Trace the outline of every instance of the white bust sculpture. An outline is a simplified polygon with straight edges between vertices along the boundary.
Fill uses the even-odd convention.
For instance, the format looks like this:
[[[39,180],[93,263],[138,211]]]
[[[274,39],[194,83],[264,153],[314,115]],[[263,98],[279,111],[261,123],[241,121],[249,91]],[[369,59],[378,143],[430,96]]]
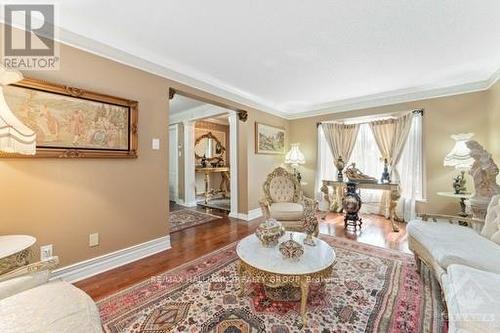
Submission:
[[[496,178],[499,173],[499,168],[493,160],[490,153],[485,150],[481,144],[474,140],[470,140],[465,143],[470,150],[470,156],[475,160],[469,172],[473,179],[475,190],[473,197],[470,200],[474,217],[483,218],[486,213],[486,209],[492,197],[500,192],[500,187],[496,182]]]

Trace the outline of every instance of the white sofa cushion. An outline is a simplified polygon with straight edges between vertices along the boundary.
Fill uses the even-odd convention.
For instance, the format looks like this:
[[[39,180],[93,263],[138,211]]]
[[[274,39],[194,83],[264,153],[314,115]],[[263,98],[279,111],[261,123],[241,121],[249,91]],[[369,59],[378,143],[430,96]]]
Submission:
[[[426,248],[440,266],[446,270],[449,265],[456,264],[460,264],[500,274],[500,246],[492,241],[482,236],[470,228],[444,222],[426,222],[418,220],[414,220],[409,223],[407,228],[408,234]]]
[[[0,332],[5,333],[29,333],[33,332],[56,333],[93,333],[102,332],[99,314],[97,307],[91,298],[81,290],[68,283],[61,281],[53,281],[0,300]]]
[[[50,271],[46,270],[43,271],[35,272],[21,276],[12,278],[4,281],[0,281],[0,300],[13,295],[32,288],[47,282],[49,277]]]
[[[303,207],[300,203],[286,202],[276,202],[271,204],[270,211],[271,217],[277,219],[277,220],[288,221],[300,220],[303,216]]]
[[[462,332],[500,332],[500,275],[495,273],[487,272],[461,265],[450,265],[447,270],[447,274],[443,275],[443,279],[442,283],[447,304],[449,320],[449,333]]]
[[[500,244],[500,195],[495,195],[491,200],[487,210],[487,214],[485,220],[485,224],[481,232],[481,235],[494,241],[495,243]]]

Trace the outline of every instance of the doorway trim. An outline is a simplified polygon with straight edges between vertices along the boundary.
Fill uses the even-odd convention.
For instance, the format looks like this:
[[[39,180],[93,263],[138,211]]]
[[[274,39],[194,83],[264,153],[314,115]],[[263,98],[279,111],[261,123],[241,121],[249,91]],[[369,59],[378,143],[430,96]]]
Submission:
[[[175,139],[174,142],[169,142],[168,149],[174,149],[176,153],[175,154],[174,164],[175,166],[175,175],[176,173],[175,182],[174,197],[169,199],[175,202],[178,204],[180,203],[179,198],[179,146],[178,142],[179,136],[179,131],[178,124],[172,124],[170,125],[169,126],[169,135],[171,131],[173,131],[175,135]],[[170,138],[170,134],[169,136],[169,140]],[[170,157],[170,153],[168,156]],[[169,163],[169,167],[170,169],[170,165]],[[171,170],[169,170],[170,174]],[[169,180],[170,182],[170,178],[169,176]]]
[[[238,188],[238,156],[239,151],[238,146],[238,120],[245,122],[247,119],[247,111],[242,110],[228,104],[212,100],[208,98],[196,95],[190,92],[185,92],[181,90],[170,88],[169,93],[169,100],[173,99],[174,95],[177,94],[200,101],[213,106],[217,109],[208,110],[203,107],[197,107],[195,112],[189,112],[189,116],[183,119],[174,118],[175,123],[184,123],[188,122],[192,124],[195,121],[214,116],[221,115],[228,115],[230,131],[230,175],[231,207],[229,217],[240,218],[238,210],[238,201],[239,197]],[[188,191],[194,191],[194,187],[190,186],[184,188],[184,197],[188,198]],[[186,162],[188,148],[185,141],[184,150],[185,154],[184,158]],[[186,163],[184,176],[185,180],[190,177],[186,175],[188,169]],[[184,138],[186,135],[186,128],[184,128]],[[194,177],[194,163],[192,172]],[[194,135],[194,129],[192,134]],[[194,150],[194,146],[191,148]],[[189,170],[191,174],[191,168]]]

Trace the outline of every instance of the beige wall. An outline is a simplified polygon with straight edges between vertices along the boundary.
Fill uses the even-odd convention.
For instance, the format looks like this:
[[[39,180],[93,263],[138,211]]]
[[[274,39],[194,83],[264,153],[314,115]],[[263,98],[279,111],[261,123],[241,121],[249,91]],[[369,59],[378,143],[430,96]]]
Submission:
[[[62,266],[167,235],[170,230],[167,221],[168,207],[168,167],[166,150],[168,146],[168,81],[147,73],[62,45],[60,49],[61,66],[59,71],[35,72],[25,73],[27,76],[139,101],[139,146],[137,159],[4,159],[0,160],[0,182],[4,190],[0,192],[0,210],[2,214],[0,225],[0,234],[30,234],[38,239],[37,245],[54,244],[54,254],[59,255]],[[88,245],[89,233],[100,233],[100,245],[91,249]],[[158,151],[150,150],[152,137],[160,138],[162,150]]]
[[[133,160],[89,159],[64,160],[60,159],[0,159],[0,184],[4,190],[0,192],[0,234],[30,234],[38,239],[37,245],[54,244],[54,255],[59,255],[63,266],[160,237],[168,235],[168,117],[169,109],[168,92],[170,87],[236,109],[248,110],[250,119],[259,111],[220,97],[127,66],[62,44],[60,50],[61,67],[59,71],[35,72],[24,73],[26,76],[139,101],[139,157]],[[240,154],[238,161],[239,168],[240,212],[248,212],[247,154]],[[245,123],[239,122],[239,148],[246,152],[248,136],[249,121]],[[100,245],[91,249],[88,245],[89,233],[100,233]],[[161,138],[161,149],[156,151],[151,150],[151,138]],[[266,177],[258,167],[250,173],[259,179]],[[38,246],[35,250],[37,257],[39,252]]]
[[[449,135],[464,132],[472,132],[476,134],[475,139],[482,143],[487,149],[491,149],[489,125],[490,119],[488,92],[480,92],[446,97],[360,110],[344,113],[338,113],[295,120],[291,121],[290,127],[291,131],[291,141],[301,143],[301,149],[305,155],[307,162],[304,168],[304,179],[308,184],[304,189],[306,194],[312,196],[314,191],[317,145],[317,132],[316,123],[322,121],[369,115],[402,111],[419,108],[424,108],[425,112],[423,120],[424,151],[426,180],[426,190],[427,202],[418,209],[423,211],[434,212],[455,213],[458,208],[457,202],[435,195],[439,191],[452,191],[451,178],[456,172],[452,169],[443,167],[443,158],[453,146],[453,141]]]
[[[255,122],[257,122],[279,127],[285,128],[286,132],[285,141],[285,150],[288,151],[290,139],[290,121],[262,112],[255,112],[249,115],[247,123],[248,123],[247,129],[248,169],[248,210],[259,208],[259,200],[263,197],[262,186],[268,174],[275,168],[284,162],[284,155],[277,155],[255,154]]]

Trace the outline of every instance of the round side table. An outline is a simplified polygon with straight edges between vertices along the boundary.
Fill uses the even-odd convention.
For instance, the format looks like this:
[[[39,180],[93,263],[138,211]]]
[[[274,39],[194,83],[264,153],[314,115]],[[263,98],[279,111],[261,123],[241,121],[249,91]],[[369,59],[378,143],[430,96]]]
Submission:
[[[279,251],[278,246],[268,248],[263,246],[255,234],[252,234],[241,240],[238,244],[236,250],[238,256],[240,260],[238,272],[240,283],[240,295],[245,295],[245,282],[259,282],[271,287],[277,287],[290,284],[301,289],[301,305],[300,309],[302,325],[306,326],[306,318],[307,310],[306,308],[310,281],[325,282],[331,277],[333,267],[336,257],[334,249],[328,244],[321,239],[315,238],[316,247],[304,245],[304,253],[298,261],[289,261],[284,259]],[[294,240],[302,244],[306,235],[302,233],[292,232]],[[280,239],[280,241],[287,240],[290,236],[290,232],[286,232]]]
[[[5,235],[0,237],[0,275],[21,266],[27,265],[31,256],[31,246],[36,243],[36,238],[26,235]]]
[[[460,206],[461,210],[458,214],[458,216],[464,217],[468,217],[469,215],[466,211],[466,205],[465,201],[470,199],[472,195],[471,193],[460,193],[458,194],[454,192],[437,192],[437,194],[441,196],[459,199]]]

